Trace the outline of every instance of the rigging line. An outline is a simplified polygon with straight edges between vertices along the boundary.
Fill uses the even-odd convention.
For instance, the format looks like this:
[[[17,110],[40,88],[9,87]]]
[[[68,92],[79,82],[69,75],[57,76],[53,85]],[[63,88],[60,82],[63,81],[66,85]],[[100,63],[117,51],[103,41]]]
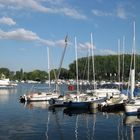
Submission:
[[[87,59],[85,59],[85,65],[83,73],[83,79],[85,79],[86,71],[87,63]],[[88,53],[87,56],[88,58]]]

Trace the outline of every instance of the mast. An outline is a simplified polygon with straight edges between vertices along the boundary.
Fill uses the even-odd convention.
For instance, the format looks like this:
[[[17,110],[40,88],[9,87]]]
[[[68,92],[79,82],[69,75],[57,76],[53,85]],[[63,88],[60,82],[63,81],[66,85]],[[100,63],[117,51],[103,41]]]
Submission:
[[[133,43],[133,47],[134,51],[133,49],[134,53],[133,51],[134,61],[134,71],[135,69],[135,57],[136,51],[136,47],[135,43],[136,45],[135,40],[135,20],[133,24],[134,24],[134,30]]]
[[[135,20],[133,24],[134,28],[134,29],[133,33],[134,31],[133,38],[133,42],[132,55],[132,64],[130,74],[131,78],[130,82],[131,86],[130,93],[131,96],[130,97],[132,100],[134,98],[134,94],[135,82]]]
[[[79,94],[79,89],[78,76],[78,64],[77,51],[77,40],[75,36],[75,50],[76,62],[76,75],[77,87],[77,94]]]
[[[122,83],[124,83],[124,60],[125,48],[125,36],[123,36],[123,47],[122,45],[123,49],[122,47],[123,51],[122,58],[123,59],[122,62],[123,60],[122,65]]]
[[[65,41],[65,45],[63,53],[61,59],[58,71],[58,74],[56,80],[56,90],[58,90],[58,84],[57,84],[60,74],[63,61],[66,50],[68,43],[67,44],[68,40],[67,42],[68,36],[66,34]]]
[[[92,52],[91,50],[92,54],[92,62],[93,74],[93,78],[94,86],[94,90],[96,88],[95,81],[95,73],[94,60],[94,52],[93,41],[93,37],[91,32],[91,48]]]
[[[65,40],[65,45],[64,49],[60,63],[59,68],[58,74],[57,77],[57,81],[59,78],[60,74],[63,61],[66,50],[68,42],[67,44],[68,41],[67,40],[68,37],[66,35]]]
[[[124,83],[124,60],[125,48],[125,36],[123,36],[123,62],[122,67],[123,65],[122,70],[122,83]]]
[[[119,87],[119,91],[120,89],[120,39],[118,39],[118,77]]]
[[[89,59],[90,53],[90,45],[88,48],[88,68],[87,79],[89,83],[89,66],[90,62],[89,64],[90,60],[90,57]]]
[[[48,60],[48,74],[49,86],[49,92],[50,90],[50,56],[49,47],[47,47]]]

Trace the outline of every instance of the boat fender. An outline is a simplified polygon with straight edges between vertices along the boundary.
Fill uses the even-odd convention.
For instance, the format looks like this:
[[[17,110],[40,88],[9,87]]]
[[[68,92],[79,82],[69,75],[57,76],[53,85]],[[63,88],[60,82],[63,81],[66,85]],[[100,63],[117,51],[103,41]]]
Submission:
[[[51,98],[49,101],[50,106],[51,105],[54,105],[55,103],[55,99]]]
[[[60,95],[58,98],[65,97],[62,95]]]
[[[24,96],[20,96],[20,101],[21,103],[25,102],[25,97]]]
[[[33,98],[33,95],[30,95],[30,98]]]
[[[72,103],[72,101],[70,101],[69,100],[68,105],[71,105]]]

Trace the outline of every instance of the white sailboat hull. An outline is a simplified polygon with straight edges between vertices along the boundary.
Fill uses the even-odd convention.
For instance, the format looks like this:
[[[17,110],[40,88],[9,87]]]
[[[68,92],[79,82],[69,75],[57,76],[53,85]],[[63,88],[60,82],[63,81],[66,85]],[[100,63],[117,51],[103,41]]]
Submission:
[[[40,92],[42,93],[31,93],[27,95],[23,95],[22,98],[26,101],[48,101],[52,98],[54,98],[54,99],[59,97],[58,93],[51,93],[47,92],[49,93],[45,92]]]
[[[126,104],[128,105],[125,105],[125,111],[127,115],[136,115],[140,113],[140,103],[139,105],[135,105],[134,103],[134,105],[130,104]]]

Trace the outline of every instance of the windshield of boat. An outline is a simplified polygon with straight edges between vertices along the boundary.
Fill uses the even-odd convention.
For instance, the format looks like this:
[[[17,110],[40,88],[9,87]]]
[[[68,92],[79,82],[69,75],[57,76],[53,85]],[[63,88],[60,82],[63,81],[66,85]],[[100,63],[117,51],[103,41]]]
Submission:
[[[98,88],[102,88],[105,89],[103,88],[110,89],[118,89],[119,87],[119,85],[117,84],[102,84],[104,85],[99,85]]]

